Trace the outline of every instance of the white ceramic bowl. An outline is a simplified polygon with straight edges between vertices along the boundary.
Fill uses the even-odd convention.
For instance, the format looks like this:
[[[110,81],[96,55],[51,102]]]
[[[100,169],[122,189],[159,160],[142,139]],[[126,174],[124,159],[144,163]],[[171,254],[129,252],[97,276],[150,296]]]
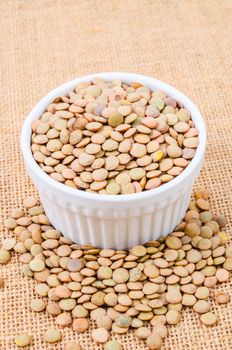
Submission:
[[[178,90],[158,80],[142,75],[128,73],[114,72],[90,75],[72,80],[52,91],[37,104],[25,120],[21,135],[21,146],[27,170],[38,191],[47,215],[53,226],[67,237],[80,244],[89,243],[98,247],[124,249],[140,244],[150,240],[155,240],[171,232],[183,217],[188,206],[193,185],[200,171],[203,161],[206,144],[206,130],[202,116],[194,103]],[[193,159],[185,170],[171,181],[155,189],[135,194],[113,196],[90,193],[71,188],[52,179],[41,169],[34,159],[31,152],[31,123],[43,113],[48,105],[57,96],[64,95],[74,88],[78,83],[85,81],[91,81],[96,75],[106,80],[120,79],[126,83],[139,82],[153,90],[162,90],[170,96],[183,103],[184,107],[190,111],[196,127],[199,131],[199,145]]]

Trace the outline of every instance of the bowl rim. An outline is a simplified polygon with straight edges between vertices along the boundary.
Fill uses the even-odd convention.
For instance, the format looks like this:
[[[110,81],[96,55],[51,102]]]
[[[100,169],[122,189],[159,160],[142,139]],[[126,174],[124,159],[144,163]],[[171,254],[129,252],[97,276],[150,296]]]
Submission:
[[[162,81],[141,74],[121,72],[104,72],[100,73],[96,73],[79,77],[69,81],[57,87],[51,91],[38,102],[28,115],[23,124],[21,132],[21,148],[26,166],[32,171],[37,178],[55,191],[61,192],[65,195],[69,195],[73,197],[94,201],[109,203],[115,202],[120,203],[135,201],[144,200],[154,196],[159,196],[164,192],[173,191],[177,185],[181,185],[184,181],[190,177],[194,171],[201,163],[204,157],[206,145],[206,129],[204,120],[200,112],[194,103],[185,95],[181,91]],[[102,194],[88,192],[72,188],[53,179],[43,171],[32,156],[31,147],[31,123],[42,114],[48,105],[54,98],[71,90],[80,82],[89,81],[96,77],[99,77],[105,80],[121,79],[126,82],[139,82],[152,89],[162,90],[172,97],[179,101],[190,111],[193,120],[199,132],[199,144],[196,150],[196,154],[181,174],[177,176],[169,182],[162,185],[154,189],[137,193],[111,196]]]

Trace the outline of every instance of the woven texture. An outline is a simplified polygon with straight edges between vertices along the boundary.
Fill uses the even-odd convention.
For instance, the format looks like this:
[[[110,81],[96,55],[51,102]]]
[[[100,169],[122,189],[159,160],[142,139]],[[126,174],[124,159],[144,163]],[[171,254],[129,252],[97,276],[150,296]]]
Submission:
[[[207,123],[208,133],[208,145],[204,168],[198,181],[198,185],[205,185],[210,191],[212,205],[216,213],[223,213],[228,219],[232,228],[232,149],[231,133],[232,125],[231,113],[232,77],[232,65],[231,60],[232,0],[191,0],[172,1],[164,0],[77,0],[0,0],[0,22],[1,68],[0,163],[1,220],[8,215],[13,207],[21,206],[23,197],[35,191],[25,171],[19,147],[19,136],[21,126],[25,117],[39,99],[54,87],[75,77],[101,71],[124,71],[142,73],[167,82],[183,91],[187,95],[198,105]],[[34,294],[34,281],[21,276],[19,258],[14,254],[11,263],[0,268],[4,276],[6,286],[0,293],[0,350],[17,349],[12,340],[16,333],[27,331],[35,336],[31,349],[64,349],[67,342],[78,338],[85,349],[104,349],[91,341],[90,332],[80,336],[74,334],[69,327],[63,331],[64,339],[58,345],[47,345],[44,341],[43,334],[46,329],[54,324],[53,318],[46,314],[33,314],[29,309],[29,303]],[[206,328],[200,324],[198,316],[189,310],[183,312],[180,326],[169,327],[169,335],[163,347],[164,350],[206,350],[230,350],[232,346],[232,309],[231,304],[219,307],[212,302],[213,310],[219,315],[220,323],[212,328]],[[118,337],[125,350],[145,349],[143,342],[137,340],[132,331],[128,335]],[[223,290],[232,293],[232,282],[216,287],[216,290]],[[0,242],[6,235],[6,231],[1,227]]]

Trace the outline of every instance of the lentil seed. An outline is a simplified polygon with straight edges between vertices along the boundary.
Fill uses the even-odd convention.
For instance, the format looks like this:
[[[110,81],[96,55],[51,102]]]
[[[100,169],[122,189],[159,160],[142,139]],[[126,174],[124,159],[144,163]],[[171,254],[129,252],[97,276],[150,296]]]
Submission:
[[[109,337],[108,331],[106,329],[102,328],[97,328],[92,331],[92,337],[95,342],[99,343],[103,343],[107,342],[107,341]]]
[[[9,262],[11,256],[10,255],[9,251],[8,250],[0,249],[0,264],[4,264],[8,263],[8,260]]]
[[[39,299],[32,299],[30,305],[31,310],[35,311],[36,312],[40,312],[44,310],[46,306],[45,302],[43,300]]]
[[[162,346],[162,339],[159,334],[154,333],[152,334],[146,339],[146,343],[149,349],[156,350],[160,349]]]
[[[30,345],[32,341],[32,336],[24,333],[22,334],[20,334],[16,336],[14,340],[17,346],[21,347],[25,347]]]
[[[82,333],[86,331],[89,327],[89,324],[87,319],[85,318],[78,318],[73,321],[73,330],[77,333]]]
[[[218,320],[216,315],[215,314],[211,312],[207,312],[207,313],[202,314],[200,317],[201,322],[207,326],[212,326],[217,323]]]
[[[230,295],[228,293],[222,292],[220,292],[215,295],[215,299],[217,302],[217,303],[221,304],[225,304],[229,302],[230,300]]]
[[[113,340],[110,341],[105,344],[105,348],[103,349],[108,350],[122,350],[122,348],[120,344],[119,345],[118,341],[113,339]]]
[[[45,341],[49,343],[54,343],[60,341],[62,337],[61,332],[59,330],[52,328],[51,328],[47,330],[46,331],[44,335]]]

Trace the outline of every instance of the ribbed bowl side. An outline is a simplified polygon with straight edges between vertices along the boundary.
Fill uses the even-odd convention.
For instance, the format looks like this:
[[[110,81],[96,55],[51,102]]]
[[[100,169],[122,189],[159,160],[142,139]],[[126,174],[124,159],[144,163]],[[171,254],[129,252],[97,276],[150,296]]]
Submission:
[[[188,205],[191,194],[194,179],[187,183],[182,184],[181,188],[175,189],[175,193],[166,193],[160,198],[155,197],[148,201],[139,203],[139,206],[128,204],[127,208],[120,209],[120,206],[113,209],[101,208],[96,204],[96,208],[88,208],[80,205],[78,202],[72,203],[65,201],[59,193],[50,193],[40,184],[36,184],[45,210],[48,217],[53,226],[62,233],[65,237],[70,238],[73,242],[81,244],[91,244],[97,247],[121,249],[127,249],[135,245],[142,244],[150,240],[155,240],[170,233],[180,222],[183,218]]]

